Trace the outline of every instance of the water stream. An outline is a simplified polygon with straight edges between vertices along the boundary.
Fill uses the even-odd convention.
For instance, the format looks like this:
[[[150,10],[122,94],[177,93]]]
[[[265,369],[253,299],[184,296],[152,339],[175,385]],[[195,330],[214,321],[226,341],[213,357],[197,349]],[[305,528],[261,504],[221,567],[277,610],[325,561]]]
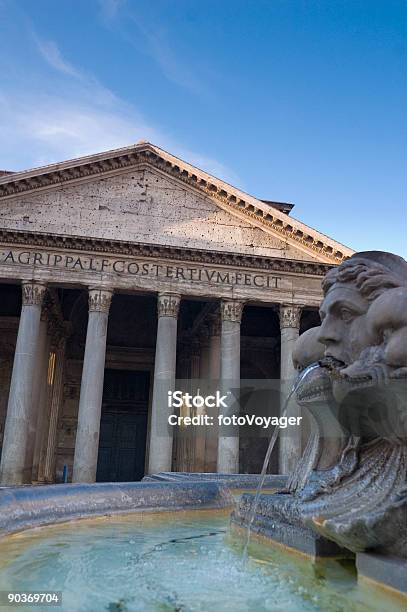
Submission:
[[[255,516],[261,493],[263,488],[266,475],[271,455],[281,430],[278,424],[274,429],[274,430],[269,443],[261,472],[259,481],[250,510],[247,525],[247,529],[246,542],[243,553],[243,558],[247,560],[248,548],[250,543],[251,529]],[[284,403],[283,409],[281,413],[281,417],[287,416],[290,401],[292,397],[296,392],[302,382],[310,372],[319,367],[319,363],[313,363],[304,369],[300,374],[294,383]]]

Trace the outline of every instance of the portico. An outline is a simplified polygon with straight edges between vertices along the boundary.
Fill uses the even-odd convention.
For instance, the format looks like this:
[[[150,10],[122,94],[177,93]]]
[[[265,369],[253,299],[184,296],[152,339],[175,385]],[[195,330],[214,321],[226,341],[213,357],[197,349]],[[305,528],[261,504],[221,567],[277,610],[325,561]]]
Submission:
[[[316,308],[321,299],[320,280],[327,270],[350,254],[350,250],[308,228],[277,207],[252,198],[149,144],[121,150],[35,171],[10,174],[0,179],[0,327],[4,333],[1,339],[0,431],[2,435],[0,485],[61,481],[65,474],[75,482],[141,477],[145,473],[175,470],[237,472],[258,470],[263,440],[253,449],[249,441],[228,435],[221,426],[215,436],[201,429],[189,438],[168,425],[168,389],[174,390],[175,381],[217,381],[219,388],[239,388],[241,379],[279,379],[287,386],[294,376],[290,359],[292,343],[301,331],[317,322]],[[281,438],[279,467],[287,472],[301,451],[301,434],[297,439]],[[277,418],[280,408],[277,402],[271,409]],[[64,186],[55,178],[64,171]]]

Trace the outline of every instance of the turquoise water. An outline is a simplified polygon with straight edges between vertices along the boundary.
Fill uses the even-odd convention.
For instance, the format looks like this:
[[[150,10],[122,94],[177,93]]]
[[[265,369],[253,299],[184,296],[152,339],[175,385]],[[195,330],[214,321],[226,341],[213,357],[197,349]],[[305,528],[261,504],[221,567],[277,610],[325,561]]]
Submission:
[[[390,612],[404,609],[401,603],[369,588],[357,585],[353,567],[335,562],[313,564],[309,561],[256,542],[251,543],[247,562],[242,561],[244,538],[228,533],[228,514],[215,512],[182,512],[178,513],[104,518],[32,530],[0,541],[0,590],[63,591],[63,604],[59,607],[40,606],[0,608],[6,610],[61,610],[69,612],[128,611],[180,612],[185,611],[237,612],[242,611],[364,611],[373,610]]]

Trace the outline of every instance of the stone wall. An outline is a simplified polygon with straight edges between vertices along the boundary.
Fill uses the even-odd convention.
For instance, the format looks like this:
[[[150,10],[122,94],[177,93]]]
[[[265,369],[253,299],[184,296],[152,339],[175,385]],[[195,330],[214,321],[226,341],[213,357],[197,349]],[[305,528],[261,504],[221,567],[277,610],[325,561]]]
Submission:
[[[63,476],[63,470],[65,464],[68,468],[69,480],[72,476],[73,462],[78,415],[80,390],[82,367],[82,361],[71,359],[67,359],[65,365],[65,371],[63,397],[62,405],[60,410],[57,430],[56,459],[56,481],[61,483]]]

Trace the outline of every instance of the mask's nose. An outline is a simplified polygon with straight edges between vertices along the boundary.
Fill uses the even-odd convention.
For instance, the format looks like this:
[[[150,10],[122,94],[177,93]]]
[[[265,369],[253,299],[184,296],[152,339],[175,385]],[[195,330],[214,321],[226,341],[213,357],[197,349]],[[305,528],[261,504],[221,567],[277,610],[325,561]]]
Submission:
[[[333,343],[337,343],[341,338],[340,327],[340,323],[331,316],[327,315],[323,320],[321,324],[318,336],[318,341],[326,346],[327,346]]]

